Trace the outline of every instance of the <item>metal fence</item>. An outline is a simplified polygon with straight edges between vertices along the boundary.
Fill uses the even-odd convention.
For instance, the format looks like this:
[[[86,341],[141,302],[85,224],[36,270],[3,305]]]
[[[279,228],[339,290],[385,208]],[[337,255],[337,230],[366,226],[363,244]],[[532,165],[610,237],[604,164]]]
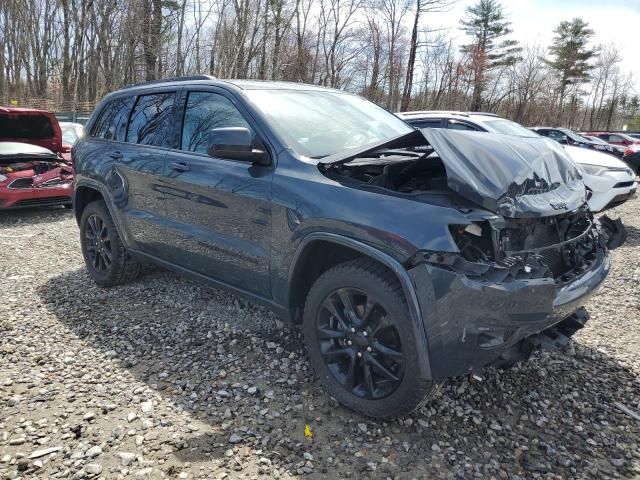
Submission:
[[[83,124],[87,121],[95,106],[95,102],[74,102],[71,100],[61,100],[38,98],[25,98],[27,99],[14,100],[10,101],[9,107],[16,107],[40,109],[54,112],[59,121],[63,121],[79,123]]]

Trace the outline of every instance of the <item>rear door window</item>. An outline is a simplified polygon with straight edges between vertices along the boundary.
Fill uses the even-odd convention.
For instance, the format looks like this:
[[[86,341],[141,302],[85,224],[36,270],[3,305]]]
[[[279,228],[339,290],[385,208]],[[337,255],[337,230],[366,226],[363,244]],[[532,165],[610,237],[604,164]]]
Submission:
[[[449,120],[448,123],[448,127],[449,129],[469,131],[480,131],[480,129],[473,125],[466,122],[455,120]]]
[[[108,140],[125,141],[128,118],[133,104],[134,97],[121,97],[113,100],[104,107],[97,121],[92,129],[91,136]]]
[[[207,154],[209,133],[213,128],[238,127],[249,128],[255,140],[255,135],[250,126],[232,102],[222,95],[211,92],[189,92],[187,100],[182,131],[181,150]]]
[[[173,130],[172,125],[173,107],[176,94],[173,92],[169,93],[163,93],[139,96],[131,116],[127,133],[127,142],[169,148],[173,146]]]
[[[442,128],[442,119],[422,119],[420,120],[409,120],[408,123],[413,126],[420,129],[427,128]]]

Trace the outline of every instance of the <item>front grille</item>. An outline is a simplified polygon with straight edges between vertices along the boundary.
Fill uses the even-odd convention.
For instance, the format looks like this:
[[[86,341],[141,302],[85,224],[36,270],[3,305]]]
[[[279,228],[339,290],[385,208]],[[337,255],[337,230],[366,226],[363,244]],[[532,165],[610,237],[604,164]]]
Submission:
[[[566,272],[566,267],[560,250],[553,248],[552,249],[542,250],[539,254],[542,258],[543,263],[550,269],[553,274],[554,278],[559,276]]]
[[[71,197],[47,197],[49,198],[33,199],[28,199],[20,200],[13,204],[13,207],[19,207],[42,206],[57,205],[71,203]]]
[[[25,177],[23,178],[19,178],[15,180],[8,185],[8,188],[16,189],[33,188],[33,182],[31,177]]]

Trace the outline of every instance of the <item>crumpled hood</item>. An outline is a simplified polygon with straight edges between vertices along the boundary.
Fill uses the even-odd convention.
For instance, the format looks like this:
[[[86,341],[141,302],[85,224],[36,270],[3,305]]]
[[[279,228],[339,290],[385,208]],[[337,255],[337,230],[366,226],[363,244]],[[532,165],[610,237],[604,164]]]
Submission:
[[[398,149],[424,145],[425,138],[441,159],[446,169],[448,185],[452,190],[483,208],[510,218],[538,217],[555,215],[576,209],[586,202],[586,191],[578,168],[558,143],[543,137],[516,137],[503,135],[440,129],[424,129],[414,131],[386,142],[355,151],[342,152],[320,160],[321,164],[346,163],[369,152],[384,149]]]
[[[579,170],[560,145],[548,139],[533,137],[527,138],[477,132],[468,132],[440,129],[423,129],[422,133],[442,160],[446,169],[449,187],[471,201],[503,216],[515,218],[549,216],[573,210],[586,202],[586,191]]]

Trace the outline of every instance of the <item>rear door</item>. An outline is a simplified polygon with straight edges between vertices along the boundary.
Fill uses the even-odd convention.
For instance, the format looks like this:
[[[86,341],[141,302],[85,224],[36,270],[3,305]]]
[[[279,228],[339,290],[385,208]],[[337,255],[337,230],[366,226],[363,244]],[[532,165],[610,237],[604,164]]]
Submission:
[[[256,143],[260,143],[258,128],[239,102],[224,90],[210,87],[191,91],[185,90],[180,104],[183,111],[182,129],[178,148],[168,153],[166,169],[166,195],[168,247],[164,255],[175,264],[247,291],[269,297],[270,293],[269,271],[271,228],[271,184],[275,165],[262,166],[243,161],[212,157],[207,154],[209,131],[214,128],[233,127],[246,127],[252,132]]]
[[[175,145],[176,131],[176,114],[174,107],[177,95],[176,89],[145,94],[138,96],[130,116],[127,130],[126,143],[122,150],[121,171],[127,183],[129,191],[125,213],[126,219],[138,249],[155,256],[162,255],[166,239],[166,218],[165,197],[163,189],[166,156],[170,148]]]
[[[90,134],[96,158],[101,164],[94,168],[101,177],[101,181],[109,191],[112,205],[117,211],[119,222],[130,248],[154,255],[160,254],[165,238],[166,213],[161,183],[164,179],[164,164],[166,155],[175,138],[174,115],[175,90],[137,95],[129,95],[116,98],[105,105]]]

